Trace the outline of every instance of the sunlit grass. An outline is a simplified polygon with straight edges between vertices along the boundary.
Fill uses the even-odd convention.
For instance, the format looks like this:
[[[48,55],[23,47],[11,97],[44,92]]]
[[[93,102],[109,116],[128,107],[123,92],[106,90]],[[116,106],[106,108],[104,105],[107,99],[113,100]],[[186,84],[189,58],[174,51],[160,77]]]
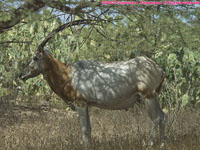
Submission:
[[[63,109],[59,109],[51,108],[45,109],[37,106],[25,107],[13,105],[0,105],[0,149],[4,150],[60,150],[64,149],[71,150],[82,150],[81,133],[77,113],[73,111],[67,111]],[[149,139],[151,127],[151,122],[144,111],[143,106],[140,111],[138,107],[128,111],[113,111],[94,108],[90,109],[93,141],[92,142],[92,149],[97,150],[134,150],[147,149],[149,146]],[[187,110],[181,114],[172,126],[170,131],[167,135],[166,149],[173,150],[195,150],[200,149],[200,110]],[[154,149],[159,149],[159,144],[153,148]]]

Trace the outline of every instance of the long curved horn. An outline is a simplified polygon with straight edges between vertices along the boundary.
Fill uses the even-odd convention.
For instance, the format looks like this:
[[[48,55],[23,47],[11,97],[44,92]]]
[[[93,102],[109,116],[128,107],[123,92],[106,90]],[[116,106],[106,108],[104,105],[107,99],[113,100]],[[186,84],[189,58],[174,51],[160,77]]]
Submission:
[[[52,38],[59,32],[63,30],[68,27],[76,25],[85,24],[89,24],[93,21],[94,21],[96,20],[82,19],[80,20],[74,20],[76,21],[66,23],[53,30],[53,31],[48,34],[48,35],[42,42],[38,47],[38,51],[40,52],[44,51],[44,47],[48,41]]]

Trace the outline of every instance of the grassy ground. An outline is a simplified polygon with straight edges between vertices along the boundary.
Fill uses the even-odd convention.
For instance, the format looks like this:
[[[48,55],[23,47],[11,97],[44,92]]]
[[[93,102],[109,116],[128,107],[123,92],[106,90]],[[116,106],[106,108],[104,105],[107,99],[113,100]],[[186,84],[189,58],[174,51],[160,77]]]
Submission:
[[[27,106],[12,104],[6,104],[2,103],[0,106],[0,150],[74,150],[82,150],[81,139],[81,135],[77,113],[73,111],[67,111],[63,109],[58,109],[50,107],[32,106]],[[92,146],[94,150],[141,150],[149,148],[148,143],[151,127],[151,122],[144,111],[144,107],[136,107],[128,111],[113,111],[94,108],[90,109],[93,141]],[[172,126],[168,128],[166,149],[171,150],[200,150],[200,110],[191,110],[187,109],[179,115]],[[152,149],[159,149],[157,145]]]

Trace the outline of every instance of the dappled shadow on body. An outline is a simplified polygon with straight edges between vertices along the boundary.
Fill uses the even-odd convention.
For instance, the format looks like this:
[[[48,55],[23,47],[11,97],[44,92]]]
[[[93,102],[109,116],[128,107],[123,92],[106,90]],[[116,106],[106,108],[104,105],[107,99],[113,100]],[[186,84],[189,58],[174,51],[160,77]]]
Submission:
[[[73,68],[72,73],[73,75],[72,82],[76,90],[80,92],[83,96],[87,103],[91,105],[95,105],[99,107],[110,109],[125,109],[130,107],[134,104],[136,99],[138,99],[138,94],[142,95],[148,98],[155,98],[154,91],[157,95],[160,90],[160,83],[162,86],[162,80],[164,73],[160,67],[154,62],[147,58],[143,57],[139,57],[134,59],[126,61],[117,62],[109,63],[103,63],[95,61],[89,61],[87,60],[79,61],[73,64]]]

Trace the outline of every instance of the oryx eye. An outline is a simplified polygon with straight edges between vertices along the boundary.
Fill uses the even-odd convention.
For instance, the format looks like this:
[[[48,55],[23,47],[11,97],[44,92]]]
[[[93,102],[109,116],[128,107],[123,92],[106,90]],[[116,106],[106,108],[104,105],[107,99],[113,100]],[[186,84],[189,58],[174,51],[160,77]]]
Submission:
[[[36,57],[33,58],[34,61],[38,61],[38,58]]]

